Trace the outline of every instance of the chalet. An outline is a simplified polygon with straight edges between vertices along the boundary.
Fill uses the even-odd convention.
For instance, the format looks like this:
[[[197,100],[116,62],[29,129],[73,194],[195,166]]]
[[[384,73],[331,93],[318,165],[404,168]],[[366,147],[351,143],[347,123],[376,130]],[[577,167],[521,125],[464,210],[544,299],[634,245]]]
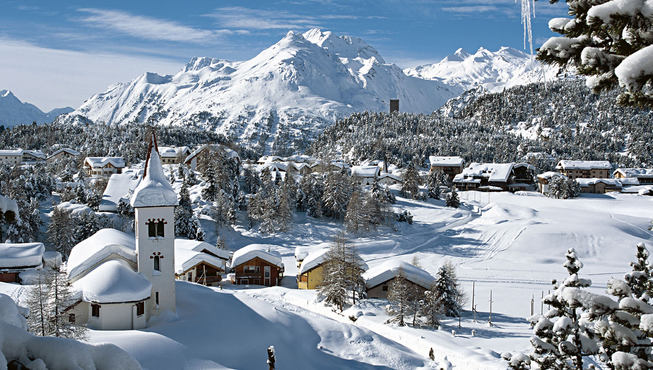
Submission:
[[[121,173],[111,175],[104,190],[99,206],[99,211],[106,212],[118,212],[118,207],[121,201],[121,200],[128,205],[130,195],[135,189],[139,181],[143,171],[137,171],[129,169]]]
[[[57,162],[61,160],[68,159],[76,159],[81,153],[75,150],[68,148],[62,148],[57,150],[48,157],[47,157],[46,161],[49,163]]]
[[[560,160],[557,165],[556,168],[559,172],[572,179],[583,178],[610,178],[611,164],[607,161],[586,161],[564,160]]]
[[[6,149],[4,150],[0,150],[0,163],[11,165],[20,165],[23,160],[23,149]]]
[[[129,202],[135,211],[136,236],[113,229],[102,229],[73,247],[66,265],[68,277],[74,291],[79,294],[80,299],[68,308],[68,321],[85,324],[91,329],[110,330],[140,329],[146,327],[150,318],[167,312],[173,314],[176,310],[174,229],[174,210],[178,203],[176,194],[164,174],[157,149],[156,138],[152,135],[142,177]]]
[[[223,150],[227,158],[235,159],[240,164],[240,159],[237,153],[233,150],[223,145],[219,144],[206,144],[201,146],[187,156],[183,162],[185,164],[192,170],[203,171],[206,166],[207,161],[209,160],[211,155]]]
[[[351,175],[354,180],[359,183],[363,185],[370,185],[374,183],[381,174],[381,169],[377,166],[351,166]]]
[[[362,276],[365,280],[367,293],[368,298],[372,298],[387,299],[388,292],[391,284],[397,276],[402,276],[411,284],[416,287],[422,292],[430,289],[435,282],[435,278],[425,271],[415,266],[405,262],[396,260],[389,260],[366,271]]]
[[[379,177],[378,178],[378,183],[384,185],[401,185],[403,184],[403,180],[400,175],[389,173],[381,173]]]
[[[25,163],[37,163],[42,162],[46,160],[46,156],[42,151],[38,150],[23,150],[22,162]]]
[[[566,176],[558,172],[548,171],[537,175],[538,191],[544,194],[548,191],[548,187],[551,180],[555,177],[562,177],[566,179]]]
[[[297,279],[298,289],[315,289],[320,286],[323,280],[325,271],[324,263],[326,260],[329,248],[322,248],[314,251],[308,254],[301,264],[297,274]]]
[[[502,191],[511,190],[509,191],[528,190],[534,187],[535,177],[534,175],[535,171],[534,167],[525,163],[472,163],[453,178],[453,182],[456,187],[461,190]]]
[[[527,163],[515,163],[512,168],[511,176],[509,180],[508,189],[513,192],[518,191],[523,191],[534,190],[535,174],[535,167]]]
[[[575,180],[579,183],[582,193],[590,193],[603,194],[607,192],[618,192],[622,190],[622,185],[620,181],[616,179],[604,178],[578,178]]]
[[[455,156],[429,156],[430,172],[439,170],[443,172],[448,175],[450,180],[453,180],[454,177],[459,174],[463,171],[464,163],[463,157]]]
[[[20,283],[20,273],[32,269],[39,269],[43,267],[43,257],[45,250],[43,243],[0,243],[0,282],[11,283]]]
[[[97,177],[103,177],[108,178],[114,174],[121,174],[125,166],[125,160],[121,157],[86,157],[84,163],[84,168],[88,176]]]
[[[7,197],[0,195],[0,219],[7,223],[11,223],[17,220],[19,213],[18,206],[16,201]]]
[[[613,172],[613,177],[620,180],[631,178],[637,179],[637,184],[642,185],[646,185],[653,184],[653,169],[643,168],[618,168]]]
[[[226,272],[226,264],[230,257],[231,253],[227,251],[202,241],[182,239],[175,239],[175,275],[177,279],[193,282],[209,286],[216,285],[222,280],[222,274]]]
[[[235,273],[235,283],[241,285],[246,285],[251,284],[256,285],[273,286],[280,285],[284,270],[284,266],[279,255],[269,249],[274,245],[251,244],[234,252],[231,264],[231,268]]]
[[[186,146],[178,147],[166,147],[160,146],[159,149],[162,164],[179,164],[184,162],[184,161],[191,153],[190,149]]]

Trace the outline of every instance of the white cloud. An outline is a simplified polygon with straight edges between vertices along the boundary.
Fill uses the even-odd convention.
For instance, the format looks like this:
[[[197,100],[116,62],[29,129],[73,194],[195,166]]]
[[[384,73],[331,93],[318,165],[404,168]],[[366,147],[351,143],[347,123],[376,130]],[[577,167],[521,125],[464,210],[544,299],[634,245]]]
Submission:
[[[231,30],[207,30],[190,27],[171,21],[136,15],[120,11],[89,8],[82,8],[77,11],[89,14],[80,20],[94,27],[110,29],[121,33],[140,38],[150,40],[157,40],[181,42],[192,42],[197,43],[213,41],[219,36],[223,34],[232,34]]]
[[[59,107],[70,106],[76,108],[86,99],[95,94],[104,91],[111,84],[128,81],[147,71],[165,74],[173,73],[181,69],[182,63],[166,59],[144,56],[62,50],[46,48],[22,41],[7,39],[0,39],[0,74],[1,88],[13,91],[20,99],[34,104],[46,111]]]
[[[291,29],[306,28],[315,25],[317,21],[316,17],[307,16],[303,16],[282,11],[273,11],[240,7],[224,7],[216,9],[214,12],[206,15],[217,20],[221,27],[230,28],[259,30],[282,29],[286,30]]]

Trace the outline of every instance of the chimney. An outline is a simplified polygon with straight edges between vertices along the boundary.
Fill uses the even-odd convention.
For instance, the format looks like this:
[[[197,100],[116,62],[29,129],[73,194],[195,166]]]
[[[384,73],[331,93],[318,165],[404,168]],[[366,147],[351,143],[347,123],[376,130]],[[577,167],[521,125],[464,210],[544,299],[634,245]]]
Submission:
[[[399,99],[391,99],[390,102],[390,113],[397,112],[399,112]]]

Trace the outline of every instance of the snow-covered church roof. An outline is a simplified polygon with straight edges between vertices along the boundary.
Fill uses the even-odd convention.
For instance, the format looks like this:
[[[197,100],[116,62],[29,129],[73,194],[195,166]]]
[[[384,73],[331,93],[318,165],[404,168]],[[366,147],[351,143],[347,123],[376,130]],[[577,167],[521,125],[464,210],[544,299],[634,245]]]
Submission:
[[[73,283],[73,288],[78,291],[81,291],[83,300],[88,302],[107,303],[116,303],[140,301],[151,297],[152,283],[142,275],[134,271],[126,262],[118,260],[111,260],[103,263],[85,276]]]
[[[41,266],[45,249],[43,243],[0,243],[0,269],[8,269],[20,267],[36,267]]]
[[[402,275],[405,279],[414,283],[428,290],[436,281],[434,277],[427,272],[413,265],[403,261],[395,260],[389,260],[366,271],[362,276],[365,279],[367,288],[372,288],[394,278],[399,275],[400,269]]]
[[[158,153],[155,134],[153,134],[150,142],[142,180],[136,188],[131,199],[131,204],[133,208],[144,207],[153,207],[174,206],[178,205],[177,195],[170,184],[164,173]]]
[[[233,268],[254,258],[258,257],[276,266],[283,267],[282,258],[275,252],[271,251],[271,248],[277,247],[273,245],[259,244],[251,244],[234,252],[231,267]]]
[[[70,255],[67,262],[67,270],[69,278],[74,281],[76,279],[81,277],[103,261],[113,256],[126,260],[136,264],[137,259],[134,236],[115,229],[101,229],[90,237],[77,244],[71,251]]]

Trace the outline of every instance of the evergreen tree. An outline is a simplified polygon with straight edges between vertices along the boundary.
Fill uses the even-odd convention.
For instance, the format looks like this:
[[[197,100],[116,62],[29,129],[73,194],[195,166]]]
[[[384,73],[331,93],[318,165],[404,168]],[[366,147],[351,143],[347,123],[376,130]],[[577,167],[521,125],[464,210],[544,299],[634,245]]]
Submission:
[[[631,262],[632,272],[625,275],[625,280],[632,292],[635,298],[640,299],[648,303],[653,296],[653,283],[650,265],[648,261],[649,253],[643,242],[637,245],[637,252],[636,256],[637,260],[635,262]]]
[[[37,281],[29,290],[26,298],[26,302],[29,312],[27,319],[28,330],[35,335],[45,336],[50,334],[51,330],[49,310],[49,302],[48,302],[50,283],[52,279],[50,274],[44,270],[38,270]]]
[[[454,266],[449,262],[445,262],[439,269],[436,277],[436,281],[433,289],[434,299],[438,300],[441,306],[443,314],[450,317],[459,317],[464,297],[457,279]]]
[[[441,191],[441,186],[446,186],[449,181],[448,177],[442,170],[438,169],[437,170],[431,171],[428,176],[427,179],[428,196],[435,199],[440,199]]]
[[[577,197],[580,195],[580,186],[576,180],[568,178],[565,176],[557,175],[550,178],[547,188],[544,194],[549,197],[559,199],[567,199]]]
[[[368,230],[369,228],[370,221],[365,212],[363,201],[361,200],[362,194],[357,190],[352,193],[349,201],[344,219],[345,226],[348,231],[354,233]]]
[[[424,297],[423,302],[421,306],[420,315],[426,319],[426,325],[435,329],[439,328],[440,324],[439,317],[442,313],[442,305],[436,290],[435,284],[431,289],[424,292]]]
[[[217,182],[216,167],[216,163],[211,159],[207,160],[203,176],[207,184],[207,185],[202,191],[202,198],[207,201],[213,201],[216,199],[219,189]]]
[[[410,282],[403,276],[403,271],[401,268],[389,287],[387,297],[390,304],[388,308],[388,312],[391,316],[390,322],[394,322],[401,326],[405,326],[405,318],[411,314],[411,303],[412,299]]]
[[[195,218],[192,207],[187,180],[182,183],[179,196],[179,203],[175,209],[175,236],[185,237],[189,239],[195,239],[198,235],[198,223]]]
[[[457,208],[460,206],[460,200],[457,192],[455,187],[453,187],[450,193],[447,194],[446,199],[446,206],[450,207]]]
[[[71,250],[75,244],[74,231],[74,227],[70,212],[55,206],[53,209],[47,231],[47,239],[50,244],[55,247],[56,250],[61,253],[64,258],[67,259]]]
[[[332,171],[327,176],[324,185],[324,190],[322,198],[324,206],[324,214],[329,217],[336,219],[342,219],[346,213],[346,209],[351,193],[352,188],[349,176],[348,176],[341,171]]]
[[[563,37],[552,37],[538,49],[537,59],[550,64],[571,68],[577,73],[588,76],[587,83],[595,93],[610,90],[619,86],[623,89],[617,100],[620,104],[653,107],[653,94],[650,87],[653,82],[653,70],[640,67],[645,61],[653,56],[653,38],[650,33],[653,16],[644,1],[630,2],[626,6],[616,1],[579,0],[566,0],[572,18],[556,18],[549,23],[550,29]],[[559,0],[551,0],[552,4]]]
[[[364,264],[353,246],[347,244],[346,240],[342,234],[336,236],[333,244],[327,253],[324,264],[325,268],[324,279],[319,289],[319,295],[324,299],[327,304],[334,305],[342,312],[350,296],[352,299],[352,305],[365,296],[365,282],[362,276]]]
[[[50,281],[48,302],[49,310],[50,327],[52,331],[51,335],[58,337],[72,338],[82,340],[85,338],[86,328],[70,322],[69,318],[66,313],[66,309],[70,307],[74,302],[73,296],[70,290],[67,275],[65,271],[53,271],[49,280]]]
[[[404,174],[403,183],[401,190],[401,194],[405,197],[409,197],[413,199],[419,199],[419,187],[421,180],[418,172],[414,165],[411,163],[406,170]]]

